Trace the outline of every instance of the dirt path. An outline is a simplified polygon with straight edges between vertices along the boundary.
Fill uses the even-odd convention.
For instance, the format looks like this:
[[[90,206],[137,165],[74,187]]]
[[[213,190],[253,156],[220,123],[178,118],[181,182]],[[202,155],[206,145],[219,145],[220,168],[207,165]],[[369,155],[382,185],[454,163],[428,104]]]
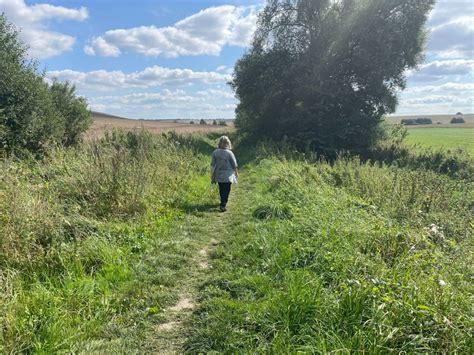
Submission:
[[[214,249],[219,245],[221,237],[225,235],[225,232],[230,223],[233,209],[233,201],[237,200],[238,189],[234,189],[231,195],[227,212],[223,213],[219,213],[216,207],[197,216],[192,215],[188,215],[184,224],[186,227],[183,232],[187,234],[196,241],[191,265],[181,280],[177,281],[176,292],[179,300],[172,306],[163,310],[163,315],[162,322],[154,327],[153,339],[149,339],[154,343],[153,348],[161,354],[175,354],[184,352],[183,346],[187,338],[189,331],[193,326],[191,322],[192,314],[198,305],[198,300],[199,288],[206,280],[212,267],[212,254]]]

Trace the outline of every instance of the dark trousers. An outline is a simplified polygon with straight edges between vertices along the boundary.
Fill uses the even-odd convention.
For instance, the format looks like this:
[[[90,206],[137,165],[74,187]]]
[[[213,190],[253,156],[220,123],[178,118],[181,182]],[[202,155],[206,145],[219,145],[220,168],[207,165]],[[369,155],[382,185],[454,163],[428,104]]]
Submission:
[[[219,187],[219,190],[221,202],[220,205],[222,207],[226,207],[231,188],[231,184],[230,182],[226,182],[224,183],[220,182],[218,183]]]

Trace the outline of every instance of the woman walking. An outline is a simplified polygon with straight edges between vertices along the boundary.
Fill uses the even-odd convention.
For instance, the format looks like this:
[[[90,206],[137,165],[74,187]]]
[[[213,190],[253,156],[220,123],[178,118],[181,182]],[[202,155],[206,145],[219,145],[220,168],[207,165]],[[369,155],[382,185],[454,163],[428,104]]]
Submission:
[[[227,136],[222,136],[219,140],[217,149],[212,153],[211,168],[211,183],[218,183],[221,202],[219,208],[220,212],[226,212],[226,206],[230,192],[232,183],[236,183],[238,175],[236,158],[231,150],[231,142]]]

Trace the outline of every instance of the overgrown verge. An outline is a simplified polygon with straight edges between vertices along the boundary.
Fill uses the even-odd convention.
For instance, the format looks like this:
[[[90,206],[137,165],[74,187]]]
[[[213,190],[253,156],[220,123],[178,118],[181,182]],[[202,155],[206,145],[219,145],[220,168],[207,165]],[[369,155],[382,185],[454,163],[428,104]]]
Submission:
[[[267,152],[266,158],[247,172],[244,184],[240,186],[239,210],[234,217],[234,224],[224,242],[214,256],[212,277],[202,288],[201,308],[195,314],[195,327],[186,348],[190,351],[294,353],[298,351],[314,353],[339,352],[449,352],[468,353],[472,347],[471,310],[472,270],[465,265],[472,265],[472,212],[473,190],[468,181],[454,179],[428,171],[423,172],[364,163],[357,159],[339,159],[333,164],[308,162],[269,157]]]
[[[191,144],[184,146],[175,135],[154,136],[145,132],[120,132],[116,131],[101,140],[70,149],[50,151],[42,161],[2,159],[0,173],[0,303],[0,352],[46,352],[111,349],[105,342],[112,339],[113,350],[136,349],[146,323],[150,319],[159,319],[163,306],[177,300],[170,290],[189,263],[191,250],[189,236],[181,236],[180,227],[186,206],[198,203],[209,203],[211,196],[207,183],[208,163]]]

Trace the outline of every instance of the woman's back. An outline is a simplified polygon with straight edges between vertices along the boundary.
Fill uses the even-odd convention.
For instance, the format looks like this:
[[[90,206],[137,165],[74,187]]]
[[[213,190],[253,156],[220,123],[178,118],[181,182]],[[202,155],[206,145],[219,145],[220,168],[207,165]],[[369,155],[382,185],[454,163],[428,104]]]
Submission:
[[[230,182],[234,173],[234,171],[237,167],[237,163],[234,155],[232,151],[228,149],[219,149],[221,148],[215,150],[212,154],[212,160],[211,164],[214,169],[215,179],[218,182]]]

